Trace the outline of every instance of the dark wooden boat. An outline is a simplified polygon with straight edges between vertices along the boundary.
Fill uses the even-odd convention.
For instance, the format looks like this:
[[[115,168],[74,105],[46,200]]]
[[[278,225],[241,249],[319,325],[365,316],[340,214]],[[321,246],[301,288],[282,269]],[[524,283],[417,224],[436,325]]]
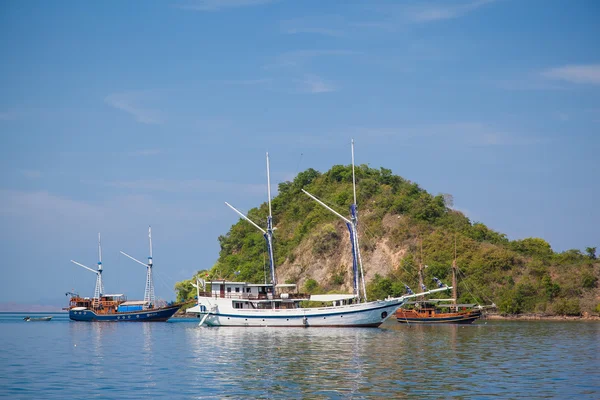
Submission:
[[[475,304],[461,305],[457,305],[459,310],[455,311],[449,310],[445,311],[440,308],[445,307],[453,307],[453,305],[442,305],[426,302],[418,303],[419,308],[413,308],[409,309],[403,308],[398,309],[396,313],[396,318],[399,323],[416,324],[470,324],[481,317],[482,313],[481,309],[474,309]]]
[[[36,317],[32,317],[26,316],[28,317],[24,317],[24,321],[28,322],[41,321],[50,321],[52,318],[52,316]]]
[[[457,304],[457,275],[456,252],[456,238],[454,259],[452,265],[452,298],[448,299],[427,300],[423,298],[419,301],[410,303],[400,308],[396,312],[396,318],[399,323],[414,324],[470,324],[481,317],[483,307],[473,304]],[[421,248],[421,260],[419,266],[419,285],[424,289],[422,252]],[[434,279],[438,285],[443,287],[443,285],[435,276]]]
[[[174,315],[184,303],[166,303],[162,305],[149,304],[143,301],[127,301],[124,295],[120,294],[114,295],[107,294],[100,297],[100,299],[90,298],[83,298],[76,295],[72,296],[70,300],[70,304],[67,309],[69,312],[69,319],[77,321],[111,321],[162,322],[166,321]]]
[[[98,233],[98,269],[95,270],[73,260],[71,262],[96,274],[96,284],[93,297],[81,297],[76,293],[70,292],[64,293],[70,296],[69,306],[63,310],[68,310],[70,319],[76,321],[118,321],[135,322],[166,321],[174,315],[184,303],[169,303],[155,299],[152,272],[153,267],[152,254],[152,245],[151,228],[149,227],[148,234],[150,249],[150,254],[147,265],[123,252],[120,253],[145,266],[147,270],[144,300],[136,301],[130,301],[122,294],[105,294],[102,279],[102,255],[100,237]]]

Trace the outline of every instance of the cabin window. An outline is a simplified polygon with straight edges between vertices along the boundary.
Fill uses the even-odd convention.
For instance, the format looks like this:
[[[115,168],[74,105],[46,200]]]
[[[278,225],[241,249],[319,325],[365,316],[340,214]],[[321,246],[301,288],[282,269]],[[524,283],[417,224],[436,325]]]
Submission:
[[[230,293],[231,293],[231,287],[227,287],[227,292]]]
[[[251,288],[247,287],[249,288],[246,288],[246,292],[249,293],[251,292]]]
[[[235,309],[239,309],[243,308],[243,303],[239,302],[234,302],[233,304]]]
[[[238,287],[236,287],[235,290],[236,293],[239,293],[240,292],[240,288]]]

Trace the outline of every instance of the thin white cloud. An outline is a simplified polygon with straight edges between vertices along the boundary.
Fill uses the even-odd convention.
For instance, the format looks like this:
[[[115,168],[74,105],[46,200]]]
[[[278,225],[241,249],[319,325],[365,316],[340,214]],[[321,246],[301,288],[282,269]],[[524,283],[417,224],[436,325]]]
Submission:
[[[580,65],[568,65],[549,69],[542,72],[542,76],[549,79],[560,80],[578,84],[587,84],[600,85],[600,64],[582,64]]]
[[[368,138],[370,142],[377,141],[387,144],[391,141],[399,142],[404,145],[414,145],[424,141],[428,143],[449,144],[476,147],[507,146],[523,146],[543,143],[545,139],[538,137],[510,132],[479,122],[459,122],[451,123],[395,127],[388,127],[384,128],[378,127],[371,128],[361,127],[352,129],[355,137]]]
[[[425,4],[416,8],[411,9],[408,13],[411,20],[415,22],[430,22],[442,20],[454,19],[465,15],[470,12],[495,1],[496,0],[478,0],[474,1],[458,3],[454,3],[446,1],[435,4]]]
[[[258,79],[249,79],[229,80],[225,80],[215,81],[218,83],[222,83],[228,85],[251,86],[259,86],[268,84],[272,82],[272,79],[268,78],[262,78]]]
[[[55,195],[45,191],[37,191],[29,192],[9,190],[0,190],[0,215],[15,216],[30,216],[36,214],[38,217],[45,216],[50,219],[52,215],[57,218],[70,216],[74,219],[101,215],[98,207],[82,202]]]
[[[265,69],[284,67],[295,67],[303,65],[316,58],[325,57],[329,57],[348,56],[360,54],[360,53],[354,51],[337,49],[323,50],[318,50],[313,49],[309,50],[298,50],[281,53],[276,59],[275,63],[264,66]]]
[[[345,36],[344,27],[346,24],[343,18],[338,16],[320,16],[318,17],[313,17],[299,18],[282,21],[280,24],[281,31],[286,34],[313,34],[334,37],[340,37]]]
[[[180,193],[183,192],[223,193],[244,193],[248,195],[263,195],[265,190],[264,184],[243,184],[231,182],[226,182],[210,180],[202,180],[198,179],[186,180],[156,179],[149,179],[147,180],[119,181],[100,183],[106,186],[125,189],[151,191]],[[95,185],[99,182],[86,181],[82,182]]]
[[[195,1],[189,1],[185,3],[177,5],[177,8],[194,11],[205,12],[214,12],[232,8],[256,6],[264,5],[275,2],[275,0],[197,0]]]
[[[23,176],[29,179],[37,179],[41,178],[42,175],[40,171],[38,170],[32,170],[26,169],[28,170],[22,170],[20,171]]]
[[[339,89],[331,83],[326,81],[320,77],[315,75],[306,75],[303,79],[299,81],[301,86],[300,91],[315,94],[333,92]]]
[[[159,111],[145,108],[140,105],[146,95],[146,92],[125,92],[121,93],[115,93],[110,95],[105,98],[105,102],[116,109],[123,111],[131,115],[139,122],[145,124],[158,124],[162,122],[161,114]]]

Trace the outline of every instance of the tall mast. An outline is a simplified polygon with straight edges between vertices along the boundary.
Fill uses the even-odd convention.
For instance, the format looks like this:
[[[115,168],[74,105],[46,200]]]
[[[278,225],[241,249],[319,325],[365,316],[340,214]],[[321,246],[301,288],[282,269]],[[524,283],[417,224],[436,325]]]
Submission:
[[[350,208],[352,219],[352,229],[351,236],[353,236],[354,243],[353,244],[353,253],[354,263],[360,265],[360,279],[362,282],[363,296],[365,303],[367,300],[367,295],[363,269],[362,260],[360,252],[358,234],[357,226],[358,222],[357,208],[356,191],[355,169],[354,156],[354,141],[352,138],[351,143],[352,165],[353,187],[353,196],[354,202]],[[355,280],[358,281],[358,269],[355,265],[354,269],[355,271]]]
[[[267,176],[268,186],[267,190],[268,198],[268,206],[269,214],[267,218],[267,228],[266,230],[262,228],[257,224],[251,220],[245,215],[227,202],[224,203],[245,220],[252,224],[257,229],[262,232],[267,244],[269,256],[271,280],[273,293],[274,295],[275,293],[277,283],[276,279],[274,262],[273,245],[272,238],[273,240],[272,216],[270,188],[270,166],[268,153],[266,154],[267,170]]]
[[[269,255],[270,267],[272,284],[273,288],[273,294],[275,294],[276,284],[277,284],[276,279],[274,262],[273,247],[273,240],[272,217],[271,200],[270,169],[269,156],[267,151],[266,155],[267,175],[267,181],[268,206],[269,214],[267,218],[267,228],[266,232],[265,237],[267,244]]]
[[[153,281],[153,276],[152,272],[153,264],[152,240],[151,231],[151,226],[149,226],[148,234],[149,240],[149,254],[147,268],[147,273],[145,289],[144,296],[144,301],[153,304],[155,301],[155,295]]]
[[[102,256],[101,239],[101,235],[99,231],[98,236],[98,250],[99,254],[98,259],[99,259],[98,264],[98,270],[95,289],[94,296],[99,300],[104,291],[102,279]]]
[[[354,233],[354,226],[351,220],[343,216],[310,193],[303,189],[300,190],[336,216],[344,221],[349,230],[350,234],[350,240],[352,248],[353,258],[353,285],[354,293],[355,297],[359,298],[359,287],[357,277],[358,277],[357,270],[357,262],[355,247],[356,243]]]
[[[96,280],[94,292],[94,306],[98,305],[101,297],[104,292],[104,289],[102,279],[102,267],[101,244],[101,240],[100,233],[98,233],[98,260],[97,266],[98,264],[97,271],[85,265],[75,261],[71,259],[71,262],[88,270],[96,274]]]
[[[456,233],[455,234],[454,258],[454,260],[453,258],[452,269],[452,288],[453,286],[452,293],[454,309],[456,312],[457,310],[457,268],[456,257],[457,247],[456,240],[457,242]]]
[[[120,250],[120,253],[131,259],[136,262],[146,267],[147,269],[145,289],[144,296],[144,302],[150,304],[154,304],[155,300],[155,293],[154,289],[152,269],[153,269],[152,246],[151,227],[149,226],[148,234],[149,238],[150,255],[146,264],[138,260],[126,253]]]
[[[418,273],[419,285],[422,291],[427,291],[425,284],[424,286],[423,267],[423,255],[422,242],[422,238],[420,241],[420,249],[419,266]]]

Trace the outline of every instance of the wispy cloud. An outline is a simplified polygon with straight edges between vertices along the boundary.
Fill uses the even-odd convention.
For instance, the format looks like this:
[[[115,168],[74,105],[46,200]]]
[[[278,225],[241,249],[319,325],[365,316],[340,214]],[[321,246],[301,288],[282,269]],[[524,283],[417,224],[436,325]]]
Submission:
[[[195,1],[189,1],[185,3],[179,4],[176,7],[181,9],[202,12],[214,12],[232,8],[256,6],[265,5],[271,3],[277,0],[197,0]]]
[[[345,24],[343,18],[336,16],[320,16],[322,17],[303,18],[299,18],[282,21],[279,26],[284,34],[313,34],[334,37],[341,37],[345,35],[344,29],[343,28]]]
[[[41,178],[42,175],[40,171],[39,170],[35,170],[25,169],[27,170],[22,170],[20,171],[23,176],[29,179],[37,179]]]
[[[338,90],[332,83],[326,81],[320,77],[316,75],[305,75],[304,79],[300,80],[299,82],[301,86],[300,91],[314,94],[332,92]]]
[[[179,193],[188,192],[219,193],[244,193],[248,195],[260,195],[264,194],[265,188],[264,184],[240,184],[240,183],[198,179],[186,180],[160,179],[150,179],[146,180],[120,181],[107,182],[85,181],[83,183],[96,185],[100,183],[105,186],[124,189],[150,191]]]
[[[392,141],[407,145],[418,145],[425,141],[429,144],[436,143],[446,145],[456,144],[461,146],[480,147],[505,146],[523,146],[543,143],[546,139],[538,137],[511,132],[480,122],[452,122],[446,123],[396,127],[362,127],[350,129],[356,133],[352,136],[366,138],[370,141],[378,141],[386,144]]]
[[[105,98],[105,102],[111,106],[132,115],[138,122],[146,124],[158,124],[162,122],[161,114],[159,111],[145,108],[140,104],[148,94],[145,92],[123,92],[121,93],[115,93],[110,95]]]
[[[542,76],[549,79],[560,80],[578,84],[587,84],[600,85],[600,64],[583,64],[581,65],[568,65],[549,69],[542,72]]]
[[[407,12],[411,20],[415,22],[430,22],[442,20],[454,19],[465,15],[470,12],[475,10],[487,4],[493,3],[496,0],[477,0],[464,3],[455,3],[446,1],[435,4],[425,3],[421,6],[413,8]]]
[[[354,51],[337,49],[323,50],[318,50],[312,49],[310,50],[298,50],[281,53],[276,59],[275,63],[264,66],[265,69],[284,67],[297,67],[306,64],[315,58],[326,57],[333,57],[359,55],[360,53]]]
[[[249,79],[229,80],[225,80],[215,81],[218,83],[229,85],[252,86],[258,86],[270,84],[273,80],[269,78],[260,78],[258,79]]]

